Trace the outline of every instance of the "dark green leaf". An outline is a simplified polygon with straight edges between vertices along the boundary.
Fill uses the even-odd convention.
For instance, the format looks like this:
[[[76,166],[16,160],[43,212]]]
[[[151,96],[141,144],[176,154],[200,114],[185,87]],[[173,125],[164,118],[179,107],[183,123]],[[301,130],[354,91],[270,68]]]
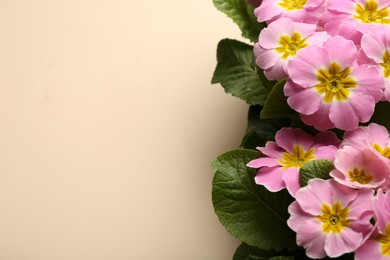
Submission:
[[[333,162],[329,160],[323,159],[319,160],[313,160],[306,163],[300,168],[300,183],[302,187],[307,185],[308,181],[311,179],[316,178],[325,179],[329,179],[330,177],[329,175],[330,171],[334,169]]]
[[[229,93],[244,100],[249,104],[264,104],[269,92],[261,80],[259,76],[258,68],[255,63],[255,58],[253,52],[253,46],[237,41],[229,39],[224,39],[219,42],[217,50],[217,59],[218,63],[214,72],[212,80],[212,83],[220,83],[227,93]]]
[[[233,260],[247,260],[256,259],[267,260],[271,257],[274,256],[274,252],[270,251],[263,250],[255,247],[250,246],[246,244],[242,243],[237,249],[233,257]],[[258,258],[253,258],[256,257]]]
[[[256,185],[254,179],[256,173],[256,169],[251,169],[245,166],[251,160],[259,157],[259,153],[252,150],[239,149],[228,152],[218,157],[212,164],[215,175],[213,180],[212,199],[215,211],[221,223],[223,224],[230,234],[246,244],[267,250],[273,249],[278,250],[296,248],[295,235],[288,227],[286,221],[289,216],[287,210],[288,206],[293,200],[286,190],[276,193],[270,192],[262,186]]]
[[[287,81],[283,80],[277,83],[273,88],[266,101],[263,109],[260,116],[263,119],[271,118],[292,117],[297,114],[295,111],[291,109],[287,102],[287,97],[285,97],[283,89],[286,82]]]
[[[257,22],[257,19],[254,14],[254,7],[246,2],[246,0],[213,0],[215,7],[220,11],[224,13],[234,21],[238,25],[241,30],[243,37],[248,39],[253,42],[257,42],[261,29],[265,27],[264,23],[261,24]]]
[[[260,119],[260,114],[262,107],[260,106],[250,106],[248,116],[248,120],[247,133],[244,137],[240,147],[247,149],[255,149],[256,147],[260,147],[264,146],[267,141],[273,140],[276,133],[278,131],[283,127],[290,126],[291,118],[269,119]]]

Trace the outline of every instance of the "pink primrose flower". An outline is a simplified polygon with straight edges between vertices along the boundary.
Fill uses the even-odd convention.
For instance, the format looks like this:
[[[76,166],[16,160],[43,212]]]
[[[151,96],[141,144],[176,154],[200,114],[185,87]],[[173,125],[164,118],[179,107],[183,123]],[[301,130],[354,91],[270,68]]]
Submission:
[[[389,166],[375,153],[370,149],[359,150],[350,146],[346,146],[336,152],[334,163],[335,169],[331,171],[330,175],[338,182],[352,188],[373,188],[375,189],[381,187],[383,188],[383,184],[388,184],[388,179],[390,171]]]
[[[390,24],[390,1],[388,0],[328,0],[328,14],[323,17],[326,24],[325,28],[328,32],[333,31],[338,31],[340,26],[355,27],[357,31],[366,34],[370,29],[377,28],[384,28]]]
[[[265,21],[269,22],[274,21],[280,17],[284,17],[289,18],[295,21],[300,22],[316,24],[324,11],[325,11],[326,0],[263,0],[261,5],[255,9],[255,14],[259,22],[263,22]]]
[[[259,36],[259,42],[255,45],[254,50],[257,65],[264,70],[266,77],[270,80],[280,80],[288,77],[287,70],[288,61],[294,58],[305,47],[314,45],[321,46],[330,36],[325,32],[316,32],[317,27],[313,24],[309,24],[294,22],[290,19],[286,18],[281,18],[271,23],[267,28],[262,30]]]
[[[389,134],[388,130],[384,127],[374,123],[369,124],[371,125],[360,127],[354,130],[345,132],[343,142],[341,143],[341,147],[347,146],[351,146],[357,149],[361,150],[366,149],[370,149],[379,155],[382,160],[388,164],[390,163],[390,141]]]
[[[265,147],[256,148],[266,156],[261,158],[255,159],[249,162],[246,166],[253,168],[260,168],[255,178],[255,182],[260,185],[264,185],[269,190],[275,192],[287,188],[293,197],[300,187],[299,180],[299,168],[305,163],[315,159],[327,159],[333,161],[337,148],[340,143],[335,134],[331,132],[321,132],[314,137],[304,132],[300,129],[283,128],[275,135],[275,142],[270,141],[266,143]]]
[[[370,238],[365,241],[362,246],[357,249],[355,253],[355,259],[358,260],[386,260],[390,259],[390,193],[384,193],[382,190],[378,190],[376,198],[374,202],[374,210],[376,222],[376,227]]]
[[[373,191],[369,189],[364,189],[356,190],[340,184],[333,180],[313,179],[309,181],[308,186],[302,188],[297,192],[295,197],[296,201],[291,204],[288,209],[290,216],[287,222],[288,226],[297,233],[297,245],[305,247],[307,256],[311,258],[336,257],[356,250],[370,233],[374,227],[370,223],[373,213],[372,207]]]
[[[359,122],[367,122],[371,117],[374,111],[375,104],[382,98],[384,85],[383,78],[377,68],[369,65],[358,65],[356,61],[357,55],[357,49],[352,41],[337,36],[328,40],[324,43],[323,47],[313,46],[308,47],[300,51],[295,59],[291,60],[288,65],[288,73],[290,77],[290,81],[285,85],[285,95],[288,96],[288,104],[295,110],[301,114],[301,118],[307,125],[312,125],[319,130],[326,130],[335,127],[344,130],[351,130],[358,127]]]
[[[384,98],[385,100],[390,101],[390,27],[380,29],[372,30],[367,34],[363,36],[361,42],[361,46],[365,54],[378,65],[385,83]]]

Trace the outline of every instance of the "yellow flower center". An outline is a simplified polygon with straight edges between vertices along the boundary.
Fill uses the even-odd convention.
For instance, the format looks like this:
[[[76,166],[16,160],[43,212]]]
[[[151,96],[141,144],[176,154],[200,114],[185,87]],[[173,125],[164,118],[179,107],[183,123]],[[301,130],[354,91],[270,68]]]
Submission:
[[[390,55],[388,51],[387,52],[387,49],[383,55],[383,63],[381,63],[381,65],[384,69],[384,75],[386,78],[390,77]]]
[[[366,171],[364,168],[360,169],[354,167],[354,169],[348,171],[348,174],[351,181],[357,182],[361,184],[366,184],[370,183],[373,179],[373,178],[370,174],[366,173]]]
[[[306,4],[307,0],[283,0],[278,2],[279,6],[280,6],[285,9],[290,11],[291,10],[299,10],[304,8],[302,7]]]
[[[390,159],[390,148],[388,147],[386,147],[382,148],[379,144],[375,144],[374,143],[373,148],[376,150],[383,156],[389,159]]]
[[[331,103],[335,99],[339,101],[347,100],[350,93],[350,88],[353,88],[357,86],[356,81],[352,77],[348,77],[352,70],[349,67],[343,70],[341,68],[336,62],[330,64],[329,70],[324,68],[317,71],[317,79],[320,83],[313,87],[320,93],[324,95],[323,99],[325,103]]]
[[[315,149],[313,148],[308,149],[310,150],[305,151],[304,148],[299,145],[294,145],[291,153],[286,152],[282,154],[281,158],[279,162],[281,166],[282,164],[283,168],[290,168],[294,167],[295,168],[299,168],[305,163],[314,159],[315,159],[315,154],[314,156]]]
[[[388,223],[386,227],[385,232],[384,234],[378,234],[375,239],[377,242],[381,243],[381,251],[382,255],[386,256],[390,256],[390,223]]]
[[[365,3],[363,8],[360,4],[356,4],[355,9],[355,14],[353,17],[360,20],[363,23],[388,24],[390,23],[390,19],[388,18],[389,14],[389,8],[386,7],[378,10],[379,6],[378,2],[375,0],[369,0]]]
[[[309,45],[306,43],[305,39],[301,39],[301,35],[299,33],[295,32],[294,32],[291,37],[287,36],[281,36],[279,40],[279,45],[280,46],[275,49],[277,52],[282,54],[282,59],[286,59],[290,56],[296,56],[297,51]]]
[[[349,209],[347,208],[342,209],[342,204],[339,202],[335,202],[332,208],[329,204],[323,204],[322,207],[322,215],[317,217],[322,223],[323,221],[322,227],[323,233],[327,234],[331,232],[337,234],[341,233],[341,232],[344,228],[349,226],[350,220],[347,219],[349,213]]]

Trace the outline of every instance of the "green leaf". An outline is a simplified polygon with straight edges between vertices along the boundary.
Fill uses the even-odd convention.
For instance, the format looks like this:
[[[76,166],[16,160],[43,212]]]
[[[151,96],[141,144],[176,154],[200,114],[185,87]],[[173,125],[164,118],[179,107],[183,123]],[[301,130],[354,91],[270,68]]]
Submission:
[[[256,259],[267,260],[271,257],[274,256],[274,252],[264,250],[254,247],[248,245],[244,243],[242,243],[237,249],[233,257],[233,260],[249,260]]]
[[[276,193],[270,192],[262,186],[255,184],[254,180],[257,170],[246,167],[247,162],[259,157],[259,153],[252,150],[239,149],[228,152],[218,157],[211,165],[215,173],[213,181],[212,195],[212,199],[215,211],[221,223],[223,224],[230,234],[246,244],[267,250],[273,249],[278,250],[296,248],[295,235],[293,231],[288,228],[286,221],[289,216],[287,208],[292,201],[291,197],[286,190]]]
[[[375,107],[375,111],[372,117],[371,118],[370,122],[373,122],[382,125],[388,129],[389,131],[390,129],[390,119],[389,115],[390,107],[390,102],[378,102]]]
[[[261,29],[265,27],[265,23],[261,23],[257,22],[257,18],[254,14],[254,7],[246,2],[246,0],[213,0],[214,6],[220,11],[224,13],[234,21],[239,27],[242,33],[243,37],[248,39],[253,42],[257,42]]]
[[[286,82],[287,81],[283,80],[277,83],[273,88],[266,101],[263,109],[260,116],[263,119],[271,118],[292,117],[297,114],[295,111],[291,109],[287,102],[287,97],[285,97],[283,89]]]
[[[233,260],[267,260],[271,259],[276,260],[292,260],[295,258],[291,256],[288,256],[290,257],[283,256],[279,253],[272,250],[265,250],[250,246],[244,243],[242,243],[237,249],[233,257]],[[284,252],[288,254],[292,252]]]
[[[267,141],[273,140],[276,133],[278,131],[283,127],[290,126],[291,120],[290,118],[270,119],[260,119],[260,113],[263,107],[259,106],[250,106],[248,116],[248,121],[247,132],[242,141],[241,147],[247,149],[255,149],[256,147],[260,147],[264,146]]]
[[[311,179],[316,178],[325,179],[329,179],[330,177],[329,175],[330,171],[334,169],[334,166],[332,161],[324,159],[320,159],[322,160],[313,160],[306,163],[300,168],[300,183],[302,187],[307,185],[308,181]]]
[[[244,100],[249,104],[264,104],[269,92],[260,79],[259,74],[258,67],[256,66],[255,59],[253,52],[253,46],[237,41],[229,39],[224,39],[219,42],[217,49],[217,59],[218,63],[214,72],[211,84],[220,83],[227,93],[229,93]]]

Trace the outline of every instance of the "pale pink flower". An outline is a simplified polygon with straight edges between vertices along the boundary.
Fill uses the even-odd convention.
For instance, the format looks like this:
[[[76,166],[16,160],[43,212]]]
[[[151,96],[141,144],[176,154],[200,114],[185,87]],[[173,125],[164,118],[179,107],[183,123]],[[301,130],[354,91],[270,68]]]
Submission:
[[[340,30],[340,26],[345,26],[351,28],[355,28],[355,30],[349,32],[352,33],[358,31],[362,33],[367,33],[370,29],[377,28],[383,28],[390,25],[390,0],[384,0],[328,0],[327,8],[328,12],[322,19],[324,19],[325,29],[330,33]]]
[[[367,34],[363,36],[361,42],[361,46],[364,52],[371,60],[375,61],[375,63],[380,69],[382,75],[384,79],[385,85],[384,96],[385,100],[390,101],[390,27],[380,29],[372,30]]]
[[[390,170],[387,164],[375,153],[370,149],[359,150],[350,146],[346,146],[336,152],[334,163],[335,169],[331,171],[330,175],[338,182],[352,188],[373,188],[375,189],[381,187],[383,188],[383,184],[388,184],[388,179]]]
[[[313,179],[309,181],[308,186],[302,188],[297,192],[295,197],[296,201],[289,206],[288,210],[291,215],[287,222],[288,226],[297,233],[297,245],[305,247],[307,256],[311,258],[336,257],[352,252],[357,249],[373,229],[370,220],[373,215],[372,207],[373,191],[369,189],[364,189],[356,190],[340,184],[333,180]]]
[[[260,6],[255,9],[255,14],[259,22],[263,22],[265,21],[270,22],[283,17],[289,18],[295,21],[300,22],[316,24],[324,11],[325,11],[326,0],[263,0]]]
[[[389,134],[388,130],[384,127],[375,123],[371,123],[370,125],[366,126],[362,126],[354,130],[348,131],[345,132],[343,141],[341,147],[347,146],[351,146],[360,150],[367,149],[371,149],[379,155],[382,160],[388,164],[390,163],[390,141]]]
[[[355,253],[355,260],[386,260],[390,259],[390,193],[385,193],[381,190],[378,190],[376,198],[374,202],[374,211],[375,215],[376,225],[375,231],[371,234],[370,238],[365,241],[362,246],[357,249]]]
[[[333,161],[335,153],[340,142],[334,133],[330,132],[321,132],[314,137],[304,132],[300,129],[282,128],[275,136],[275,142],[270,141],[266,143],[265,147],[256,148],[266,156],[253,160],[247,164],[248,167],[255,168],[260,168],[255,178],[256,183],[264,186],[269,190],[275,192],[287,188],[291,195],[294,195],[300,187],[299,180],[299,169],[303,164],[312,160],[321,159],[327,159]]]
[[[357,55],[357,50],[353,42],[338,36],[325,41],[323,47],[313,46],[307,47],[298,53],[296,58],[290,61],[288,65],[288,73],[290,77],[290,81],[285,85],[285,95],[288,96],[288,104],[295,110],[301,114],[301,118],[305,124],[312,125],[319,130],[326,130],[335,127],[344,130],[351,130],[358,127],[359,122],[367,122],[371,117],[374,111],[375,104],[382,98],[384,85],[383,78],[377,68],[367,65],[358,65],[356,61]]]
[[[281,18],[271,23],[267,28],[262,30],[259,36],[259,42],[255,44],[254,51],[256,58],[256,62],[259,67],[263,69],[266,76],[269,80],[279,80],[287,78],[287,69],[288,61],[292,60],[302,49],[313,45],[320,46],[330,37],[326,32],[316,32],[317,27],[313,24],[309,24],[294,22],[290,19],[286,18]]]

